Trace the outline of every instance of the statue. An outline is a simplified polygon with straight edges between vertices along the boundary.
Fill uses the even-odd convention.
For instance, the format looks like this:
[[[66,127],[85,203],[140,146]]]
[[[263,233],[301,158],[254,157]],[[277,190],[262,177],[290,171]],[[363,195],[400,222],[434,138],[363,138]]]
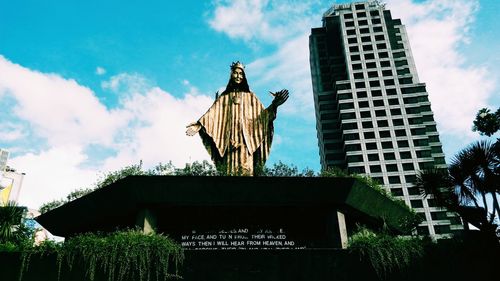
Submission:
[[[262,168],[269,155],[273,134],[273,122],[276,118],[278,106],[282,105],[288,98],[289,92],[285,89],[275,93],[270,92],[274,99],[269,107],[265,108],[254,93],[250,91],[244,70],[244,66],[239,61],[231,64],[231,75],[225,91],[221,95],[216,94],[216,99],[210,108],[199,120],[188,125],[186,135],[191,136],[199,133],[204,145],[218,169],[228,174],[235,175],[253,175],[256,170]]]

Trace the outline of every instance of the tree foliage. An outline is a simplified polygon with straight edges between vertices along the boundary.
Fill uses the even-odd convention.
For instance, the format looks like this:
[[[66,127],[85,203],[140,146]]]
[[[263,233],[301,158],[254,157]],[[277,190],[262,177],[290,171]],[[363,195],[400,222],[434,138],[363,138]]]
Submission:
[[[477,114],[475,119],[473,122],[473,131],[478,131],[482,135],[491,136],[495,134],[500,128],[500,108],[498,108],[496,112],[492,113],[489,108],[482,108]]]

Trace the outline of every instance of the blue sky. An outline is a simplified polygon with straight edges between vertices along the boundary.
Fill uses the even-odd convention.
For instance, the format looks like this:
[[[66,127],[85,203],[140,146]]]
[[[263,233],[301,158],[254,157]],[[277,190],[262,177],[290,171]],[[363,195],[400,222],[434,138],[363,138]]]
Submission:
[[[142,161],[148,167],[171,160],[177,167],[196,160],[209,159],[198,137],[189,138],[184,135],[184,126],[199,117],[210,105],[216,91],[224,87],[229,77],[229,65],[236,60],[244,61],[251,88],[267,106],[272,99],[267,92],[288,88],[292,97],[280,110],[275,126],[276,131],[269,164],[278,161],[319,170],[319,163],[308,58],[307,37],[311,27],[320,27],[323,14],[335,1],[268,1],[264,0],[218,1],[16,1],[0,0],[0,105],[3,113],[0,122],[0,146],[11,151],[9,164],[26,174],[20,202],[34,208],[50,200],[63,197],[72,190],[91,185],[104,172]],[[499,1],[439,0],[416,1],[406,0],[393,0],[386,3],[394,17],[401,18],[407,29],[421,82],[426,82],[447,157],[478,137],[469,130],[477,109],[485,106],[496,107],[500,104],[499,91],[499,31],[492,27],[500,25],[496,13],[500,8]]]

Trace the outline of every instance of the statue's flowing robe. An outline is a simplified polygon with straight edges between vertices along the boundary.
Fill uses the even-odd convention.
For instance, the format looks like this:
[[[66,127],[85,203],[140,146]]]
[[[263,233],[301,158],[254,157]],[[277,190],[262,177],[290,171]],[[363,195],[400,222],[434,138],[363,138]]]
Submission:
[[[217,98],[213,104],[203,116],[197,121],[202,127],[199,133],[208,152],[218,168],[222,168],[231,174],[241,174],[252,175],[257,167],[263,166],[269,155],[273,134],[273,122],[276,117],[276,107],[272,106],[266,109],[258,99],[252,92],[226,92]]]

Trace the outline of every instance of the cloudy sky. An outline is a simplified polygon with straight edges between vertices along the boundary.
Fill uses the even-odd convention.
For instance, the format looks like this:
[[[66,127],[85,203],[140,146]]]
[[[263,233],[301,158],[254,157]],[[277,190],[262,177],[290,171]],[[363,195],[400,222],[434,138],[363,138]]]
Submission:
[[[269,1],[265,0],[213,1],[111,1],[0,0],[0,147],[11,151],[9,165],[26,174],[20,200],[22,204],[36,208],[45,202],[61,198],[73,190],[92,185],[103,173],[143,161],[146,167],[170,161],[181,168],[185,163],[209,158],[198,137],[185,137],[185,125],[196,120],[210,106],[216,91],[224,87],[229,77],[229,65],[236,60],[244,61],[250,86],[266,106],[272,100],[268,92],[288,88],[292,94],[290,100],[280,108],[275,126],[276,132],[269,164],[278,161],[319,170],[319,164],[308,56],[308,36],[311,28],[321,26],[321,15],[336,1]],[[500,35],[497,13],[500,9],[499,1],[449,0],[390,0],[386,3],[395,18],[401,18],[407,28],[420,79],[426,83],[447,158],[478,137],[469,130],[475,114],[480,107],[499,107]]]

